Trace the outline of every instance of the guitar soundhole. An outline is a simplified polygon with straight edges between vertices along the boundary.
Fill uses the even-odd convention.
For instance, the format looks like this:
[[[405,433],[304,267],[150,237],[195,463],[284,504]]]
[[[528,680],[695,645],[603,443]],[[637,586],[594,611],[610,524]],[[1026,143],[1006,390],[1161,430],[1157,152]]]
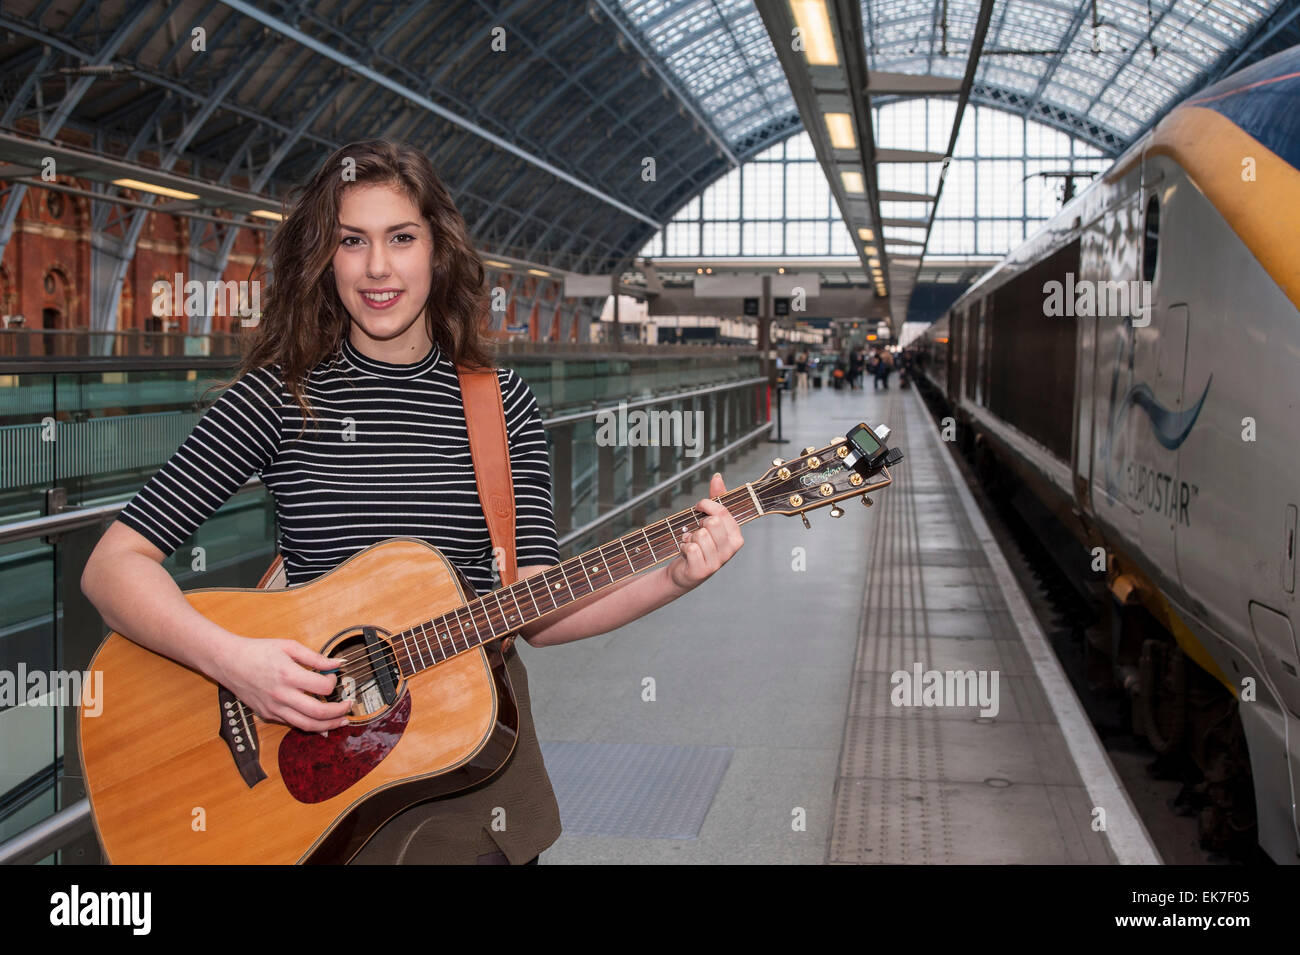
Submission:
[[[391,707],[401,695],[402,683],[401,675],[393,649],[386,639],[388,633],[377,628],[367,626],[353,629],[337,637],[324,652],[338,662],[338,680],[333,691],[322,699],[328,702],[351,700],[353,705],[350,715],[354,718],[368,718]]]

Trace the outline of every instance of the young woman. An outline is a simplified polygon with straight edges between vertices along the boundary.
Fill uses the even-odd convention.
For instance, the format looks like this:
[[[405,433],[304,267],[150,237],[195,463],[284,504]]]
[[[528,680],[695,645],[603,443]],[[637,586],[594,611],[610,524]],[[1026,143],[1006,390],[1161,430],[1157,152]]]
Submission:
[[[263,718],[314,732],[344,726],[349,704],[321,702],[335,684],[331,660],[290,640],[250,639],[216,626],[193,609],[161,563],[255,473],[273,495],[288,584],[314,580],[365,547],[395,536],[419,537],[441,550],[483,594],[492,584],[492,547],[476,489],[456,366],[492,367],[479,332],[488,303],[483,267],[456,206],[425,155],[403,144],[367,140],[341,148],[316,172],[268,245],[272,280],[256,335],[234,381],[210,407],[181,446],[112,523],[87,562],[81,586],[111,628],[224,684]],[[490,780],[469,792],[412,806],[379,829],[354,862],[532,862],[561,833],[558,810],[536,739],[523,664],[512,647],[505,659],[519,702],[520,736],[510,762]],[[680,556],[537,620],[520,634],[534,647],[557,645],[613,630],[676,599],[714,574],[744,544],[738,524],[724,506],[707,497],[695,505],[709,516],[681,544]],[[521,579],[559,564],[547,446],[540,411],[531,390],[513,370],[496,369],[503,396],[517,513],[517,564]],[[713,475],[710,496],[726,493],[721,474]],[[505,809],[506,830],[492,826],[493,813]]]

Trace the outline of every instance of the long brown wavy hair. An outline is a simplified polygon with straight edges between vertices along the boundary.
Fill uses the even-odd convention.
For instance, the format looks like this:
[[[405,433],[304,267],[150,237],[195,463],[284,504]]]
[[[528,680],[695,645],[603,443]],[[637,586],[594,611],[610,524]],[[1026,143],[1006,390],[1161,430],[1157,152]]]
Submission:
[[[411,145],[383,140],[366,140],[347,144],[330,156],[308,182],[291,191],[285,202],[291,207],[267,244],[270,280],[265,292],[265,307],[233,380],[212,386],[223,389],[254,369],[278,364],[289,394],[308,418],[316,419],[302,383],[311,369],[335,352],[347,334],[351,319],[340,298],[330,266],[339,241],[338,220],[342,193],[356,184],[391,184],[406,192],[432,230],[431,287],[423,312],[431,339],[454,364],[472,368],[493,367],[482,329],[489,310],[483,261],[471,243],[465,221],[427,156]]]

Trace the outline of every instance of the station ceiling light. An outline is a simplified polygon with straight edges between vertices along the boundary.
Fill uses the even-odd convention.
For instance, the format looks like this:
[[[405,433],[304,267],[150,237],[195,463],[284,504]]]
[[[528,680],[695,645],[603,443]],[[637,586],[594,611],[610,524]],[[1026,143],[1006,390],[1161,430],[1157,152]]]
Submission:
[[[803,40],[805,56],[810,65],[838,66],[839,62],[827,10],[823,0],[791,0],[790,8]]]
[[[861,171],[851,170],[845,170],[841,172],[841,177],[845,190],[850,194],[861,195],[865,195],[865,187],[863,177]]]
[[[848,113],[844,112],[824,113],[825,120],[832,146],[837,149],[855,150],[857,145],[851,117]]]
[[[198,194],[179,190],[131,178],[120,178],[112,180],[113,184],[121,187],[182,200],[195,200],[199,198]]]

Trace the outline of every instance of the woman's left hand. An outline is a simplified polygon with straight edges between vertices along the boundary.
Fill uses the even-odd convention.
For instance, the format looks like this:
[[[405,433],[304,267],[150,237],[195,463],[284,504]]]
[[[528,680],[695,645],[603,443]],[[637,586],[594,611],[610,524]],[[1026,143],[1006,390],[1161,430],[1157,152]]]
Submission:
[[[695,508],[709,515],[700,521],[701,528],[684,533],[680,541],[681,555],[669,563],[668,572],[671,581],[685,592],[697,586],[712,575],[738,551],[744,542],[737,522],[725,506],[711,498],[728,493],[720,473],[715,473],[710,484],[710,496],[697,503]]]

